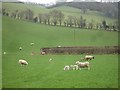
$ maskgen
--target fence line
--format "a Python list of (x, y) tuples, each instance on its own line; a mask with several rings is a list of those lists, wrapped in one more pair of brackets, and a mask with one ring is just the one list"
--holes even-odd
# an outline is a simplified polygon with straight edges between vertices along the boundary
[(42, 51), (46, 52), (46, 54), (120, 54), (120, 46), (100, 46), (102, 47), (94, 46), (82, 46), (78, 47), (51, 47), (41, 48), (41, 52)]

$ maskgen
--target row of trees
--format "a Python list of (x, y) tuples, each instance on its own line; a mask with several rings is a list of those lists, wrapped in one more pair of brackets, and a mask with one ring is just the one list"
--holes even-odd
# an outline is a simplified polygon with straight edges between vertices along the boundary
[(91, 28), (102, 29), (106, 29), (104, 30), (109, 29), (117, 30), (115, 29), (117, 29), (117, 25), (113, 25), (111, 26), (107, 25), (106, 21), (105, 20), (100, 23), (94, 24), (94, 20), (91, 20), (91, 22), (87, 22), (87, 20), (83, 18), (83, 16), (78, 17), (70, 15), (69, 14), (66, 18), (65, 15), (59, 10), (57, 10), (55, 9), (47, 13), (39, 13), (38, 16), (34, 16), (34, 12), (32, 10), (28, 9), (24, 10), (25, 11), (21, 11), (15, 10), (13, 13), (9, 14), (8, 11), (7, 13), (5, 9), (2, 9), (3, 16), (4, 15), (8, 16), (18, 19), (27, 20), (32, 21), (36, 23), (41, 23), (50, 25), (54, 25), (54, 26), (58, 25), (63, 26), (63, 25), (67, 27), (73, 27), (82, 28), (86, 28), (93, 29)]

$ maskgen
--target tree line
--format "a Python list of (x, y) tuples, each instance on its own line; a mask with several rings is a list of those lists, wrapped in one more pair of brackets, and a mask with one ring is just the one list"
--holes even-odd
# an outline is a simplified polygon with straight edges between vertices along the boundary
[(5, 16), (9, 16), (16, 19), (26, 20), (31, 21), (37, 23), (45, 24), (50, 25), (56, 26), (60, 25), (58, 26), (73, 27), (79, 28), (94, 29), (99, 29), (110, 30), (117, 31), (118, 26), (117, 22), (113, 25), (108, 25), (106, 21), (107, 20), (104, 20), (100, 23), (98, 23), (94, 24), (94, 20), (91, 20), (91, 22), (87, 22), (87, 20), (85, 18), (84, 19), (82, 15), (78, 17), (70, 15), (69, 14), (66, 18), (63, 12), (59, 10), (55, 9), (50, 11), (47, 13), (39, 13), (38, 16), (35, 16), (33, 11), (29, 9), (23, 10), (24, 11), (15, 10), (14, 12), (10, 13), (7, 12), (6, 9), (3, 8), (2, 10), (2, 14)]

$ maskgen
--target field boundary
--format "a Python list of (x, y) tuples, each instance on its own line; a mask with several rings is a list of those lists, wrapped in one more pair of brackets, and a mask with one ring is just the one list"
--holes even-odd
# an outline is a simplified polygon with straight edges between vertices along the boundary
[(82, 46), (78, 47), (49, 47), (41, 48), (40, 50), (41, 52), (45, 52), (47, 54), (120, 54), (120, 46), (100, 46), (102, 47), (98, 46), (100, 47), (96, 46)]

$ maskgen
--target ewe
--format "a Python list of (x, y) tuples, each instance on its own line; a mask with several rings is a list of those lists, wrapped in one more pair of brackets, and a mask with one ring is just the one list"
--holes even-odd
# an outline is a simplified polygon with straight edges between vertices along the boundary
[(28, 62), (22, 59), (21, 60), (20, 58), (19, 63), (21, 66), (28, 65)]

